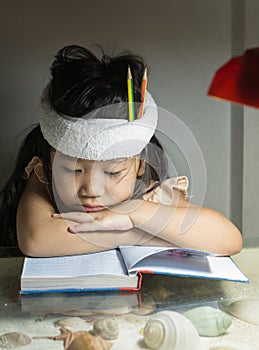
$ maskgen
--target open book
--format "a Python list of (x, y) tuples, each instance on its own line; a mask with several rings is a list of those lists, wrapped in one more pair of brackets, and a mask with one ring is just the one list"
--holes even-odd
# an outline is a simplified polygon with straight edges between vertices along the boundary
[(243, 282), (248, 282), (248, 280), (229, 256), (221, 256), (201, 251), (184, 248), (176, 248), (133, 246), (121, 246), (120, 248), (91, 254), (45, 258), (25, 258), (21, 279), (21, 294), (39, 293), (48, 292), (63, 292), (103, 290), (129, 290), (140, 289), (142, 276), (143, 273), (162, 274), (177, 276), (193, 277), (219, 279)]

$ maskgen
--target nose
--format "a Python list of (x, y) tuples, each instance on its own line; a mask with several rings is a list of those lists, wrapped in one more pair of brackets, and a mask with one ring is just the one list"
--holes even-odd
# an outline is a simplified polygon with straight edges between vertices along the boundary
[(81, 177), (80, 182), (78, 186), (78, 195), (84, 197), (92, 197), (90, 198), (97, 197), (101, 197), (105, 193), (105, 189), (104, 184), (101, 179), (94, 175), (90, 173), (91, 174), (85, 174)]

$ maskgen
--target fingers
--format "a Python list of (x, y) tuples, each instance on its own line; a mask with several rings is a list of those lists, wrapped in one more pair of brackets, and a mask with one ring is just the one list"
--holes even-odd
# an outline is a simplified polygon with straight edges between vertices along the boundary
[[(71, 221), (68, 228), (69, 232), (74, 233), (79, 233), (108, 230), (109, 231), (114, 230), (118, 230), (122, 231), (131, 229), (134, 226), (130, 219), (127, 215), (120, 215), (112, 213), (107, 213), (103, 217), (103, 213), (100, 217), (97, 215), (89, 215), (88, 213), (78, 212), (68, 212), (59, 214), (56, 213), (52, 215), (55, 218), (62, 218), (60, 219)], [(71, 224), (71, 222), (75, 222), (75, 225)]]
[(61, 218), (65, 220), (67, 220), (74, 221), (79, 223), (90, 222), (94, 220), (89, 214), (81, 212), (68, 212), (66, 213), (55, 213), (51, 216), (54, 218)]
[(68, 228), (69, 232), (74, 233), (92, 232), (95, 231), (103, 230), (103, 227), (101, 223), (97, 221), (91, 221), (93, 222), (86, 223), (82, 223), (79, 225), (71, 226)]
[(103, 220), (99, 221), (95, 220), (90, 222), (85, 222), (78, 225), (74, 225), (69, 227), (69, 232), (74, 233), (80, 233), (94, 231), (124, 231), (133, 228), (133, 225), (131, 221), (126, 217), (127, 218), (121, 218), (113, 221), (109, 220)]

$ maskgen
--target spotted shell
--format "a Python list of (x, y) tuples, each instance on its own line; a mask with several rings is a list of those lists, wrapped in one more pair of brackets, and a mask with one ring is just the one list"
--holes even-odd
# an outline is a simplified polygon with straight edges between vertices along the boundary
[(55, 327), (76, 327), (80, 326), (85, 323), (85, 319), (84, 321), (81, 317), (70, 317), (68, 318), (64, 318), (56, 321), (54, 324)]
[(84, 333), (75, 338), (72, 342), (67, 349), (68, 350), (108, 350), (112, 347), (112, 343), (110, 343), (98, 336), (91, 335), (90, 333), (86, 332), (84, 332)]
[(93, 334), (96, 335), (100, 335), (103, 339), (110, 340), (116, 340), (119, 334), (118, 322), (116, 318), (112, 317), (104, 317), (106, 318), (102, 318), (95, 321), (93, 325)]
[(21, 333), (15, 332), (9, 332), (11, 333), (6, 333), (1, 335), (0, 338), (0, 348), (8, 349), (12, 348), (16, 348), (21, 347), (30, 343), (31, 343), (31, 339), (27, 336)]
[(196, 350), (199, 348), (199, 336), (197, 331), (193, 324), (184, 316), (179, 313), (171, 311), (163, 311), (158, 313), (149, 319), (146, 324), (144, 330), (144, 341), (146, 345), (149, 349), (158, 350), (191, 350), (189, 349)]
[(206, 306), (194, 308), (183, 313), (194, 325), (198, 331), (200, 336), (204, 336), (215, 337), (224, 334), (231, 325), (232, 324), (232, 320), (230, 316), (218, 309), (212, 307)]

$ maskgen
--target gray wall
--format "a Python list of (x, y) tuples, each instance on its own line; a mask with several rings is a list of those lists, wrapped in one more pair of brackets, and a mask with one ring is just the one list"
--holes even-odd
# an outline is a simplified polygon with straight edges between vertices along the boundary
[[(125, 48), (144, 56), (150, 68), (149, 87), (159, 106), (169, 111), (181, 119), (197, 140), (203, 154), (207, 171), (207, 187), (204, 205), (214, 208), (233, 218), (240, 225), (240, 204), (241, 196), (235, 197), (235, 188), (243, 178), (232, 179), (233, 169), (240, 169), (242, 162), (242, 154), (233, 154), (233, 127), (232, 118), (234, 113), (229, 103), (221, 103), (205, 96), (215, 70), (232, 55), (233, 47), (239, 49), (241, 38), (234, 35), (233, 28), (237, 28), (242, 16), (239, 11), (242, 7), (242, 1), (184, 0), (133, 0), (129, 2), (117, 0), (97, 1), (76, 0), (72, 2), (62, 0), (48, 1), (27, 0), (5, 3), (4, 8), (1, 12), (1, 86), (1, 128), (0, 149), (1, 183), (5, 180), (10, 170), (13, 157), (22, 137), (21, 131), (37, 120), (37, 105), (40, 93), (48, 78), (48, 69), (57, 50), (65, 45), (73, 43), (90, 47), (96, 43), (100, 44), (110, 53), (117, 53)], [(191, 175), (186, 161), (181, 162), (182, 152), (174, 156), (178, 174)], [(174, 137), (174, 125), (160, 123), (169, 139)], [(173, 156), (175, 148), (169, 141), (169, 154)], [(198, 162), (195, 169), (196, 179), (200, 166)], [(188, 141), (183, 134), (183, 140), (188, 145)]]
[[(259, 206), (259, 190), (258, 186), (259, 172), (259, 110), (251, 107), (244, 107), (244, 172), (243, 195), (243, 229), (246, 246), (250, 246), (259, 245), (259, 224), (258, 220)], [(259, 2), (256, 0), (247, 0), (245, 3), (245, 48), (258, 47), (259, 45)]]

